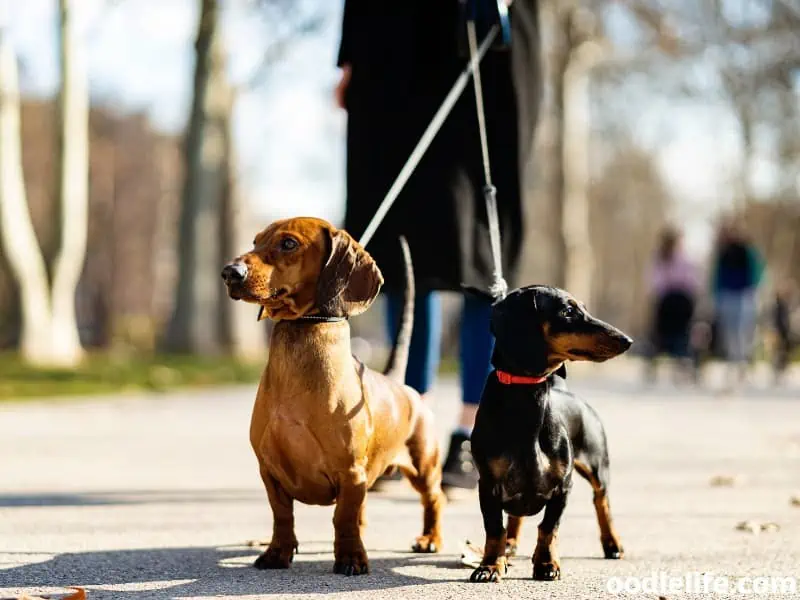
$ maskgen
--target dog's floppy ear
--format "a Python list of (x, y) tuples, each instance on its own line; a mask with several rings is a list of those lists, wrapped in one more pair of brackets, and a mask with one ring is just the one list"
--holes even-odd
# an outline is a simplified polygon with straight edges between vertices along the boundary
[(562, 363), (560, 367), (554, 373), (564, 379), (568, 378), (567, 377), (567, 372), (566, 368), (565, 363)]
[(326, 260), (321, 270), (317, 284), (317, 306), (320, 311), (332, 316), (355, 316), (367, 310), (377, 296), (384, 281), (378, 266), (369, 254), (345, 230), (325, 229), (329, 248)]

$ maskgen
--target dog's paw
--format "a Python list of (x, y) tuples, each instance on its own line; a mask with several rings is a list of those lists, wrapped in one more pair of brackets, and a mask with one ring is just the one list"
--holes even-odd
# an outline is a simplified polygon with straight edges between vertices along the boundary
[(441, 547), (441, 541), (436, 537), (428, 535), (423, 535), (418, 537), (412, 547), (412, 551), (416, 553), (438, 553)]
[(366, 552), (362, 549), (350, 551), (344, 551), (336, 553), (334, 566), (333, 569), (334, 573), (349, 576), (368, 574), (369, 570), (368, 558)]
[(292, 561), (296, 547), (291, 547), (288, 551), (276, 546), (271, 546), (254, 561), (254, 567), (258, 569), (287, 569)]
[(470, 577), (470, 582), (499, 582), (503, 576), (507, 573), (507, 563), (505, 557), (501, 557), (493, 564), (483, 564), (474, 570)]
[(534, 563), (533, 566), (533, 579), (539, 581), (551, 581), (560, 579), (561, 577), (560, 565), (555, 561), (548, 561), (550, 562)]
[(622, 559), (624, 555), (624, 551), (621, 545), (615, 540), (609, 541), (603, 541), (603, 550), (605, 559)]

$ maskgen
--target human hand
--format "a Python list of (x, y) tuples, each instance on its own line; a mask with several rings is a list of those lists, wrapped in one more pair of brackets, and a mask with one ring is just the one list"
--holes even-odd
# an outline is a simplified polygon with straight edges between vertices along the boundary
[(346, 93), (350, 80), (352, 72), (351, 64), (345, 63), (342, 66), (340, 79), (334, 90), (334, 96), (336, 104), (339, 108), (346, 109)]

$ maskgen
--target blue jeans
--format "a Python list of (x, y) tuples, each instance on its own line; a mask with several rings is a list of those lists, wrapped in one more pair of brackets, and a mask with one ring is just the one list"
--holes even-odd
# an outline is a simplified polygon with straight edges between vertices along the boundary
[[(494, 339), (490, 331), (491, 304), (484, 300), (465, 295), (460, 328), (460, 375), (463, 403), (475, 405), (479, 403), (487, 376), (492, 370), (491, 361)], [(440, 362), (442, 330), (442, 307), (440, 294), (436, 292), (417, 293), (415, 300), (414, 325), (409, 354), (406, 383), (422, 394), (426, 393), (434, 383)], [(391, 340), (396, 338), (402, 307), (402, 294), (387, 293), (387, 327)]]
[(754, 290), (742, 290), (740, 291), (720, 291), (716, 299), (717, 318), (723, 346), (727, 360), (735, 362), (747, 362), (751, 358), (755, 336), (756, 318), (756, 299)]

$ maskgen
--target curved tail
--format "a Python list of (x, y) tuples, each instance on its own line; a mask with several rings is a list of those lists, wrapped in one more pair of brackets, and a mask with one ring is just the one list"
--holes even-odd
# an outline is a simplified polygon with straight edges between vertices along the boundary
[(405, 378), (413, 326), (415, 294), (413, 266), (409, 248), (405, 238), (401, 235), (399, 239), (404, 259), (406, 284), (400, 326), (390, 354), (384, 374), (389, 377), (403, 383)]

